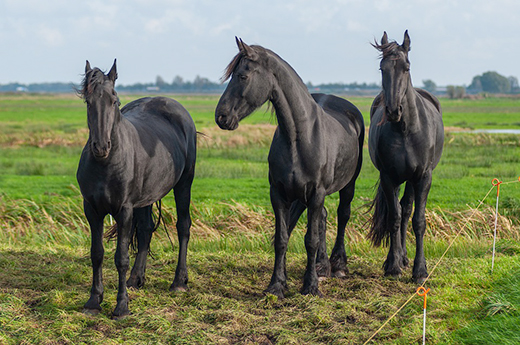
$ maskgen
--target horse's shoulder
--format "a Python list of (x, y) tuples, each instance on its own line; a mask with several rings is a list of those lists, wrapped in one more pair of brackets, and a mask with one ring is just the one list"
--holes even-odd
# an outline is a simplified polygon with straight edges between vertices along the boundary
[(438, 111), (441, 112), (441, 106), (439, 100), (429, 92), (423, 89), (417, 88), (415, 88), (415, 91), (420, 95), (427, 100), (432, 104), (433, 104)]
[(383, 92), (380, 92), (374, 99), (371, 106), (370, 111), (370, 118), (372, 118), (372, 117), (375, 112), (380, 106), (384, 106), (384, 101)]

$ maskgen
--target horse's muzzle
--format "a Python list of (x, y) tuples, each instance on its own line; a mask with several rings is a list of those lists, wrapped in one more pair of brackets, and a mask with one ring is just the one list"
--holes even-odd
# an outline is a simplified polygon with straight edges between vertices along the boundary
[(103, 159), (107, 158), (110, 152), (111, 148), (111, 143), (109, 140), (106, 145), (100, 145), (95, 142), (92, 143), (92, 152), (95, 158), (99, 159)]
[(231, 117), (221, 114), (220, 114), (216, 116), (216, 122), (218, 126), (222, 129), (227, 130), (234, 130), (239, 127), (238, 126), (238, 122), (239, 122), (236, 117)]
[(386, 110), (386, 112), (387, 118), (389, 122), (399, 122), (401, 119), (403, 111), (403, 106), (401, 105), (399, 105), (396, 109), (391, 111), (389, 107), (387, 106), (385, 110)]

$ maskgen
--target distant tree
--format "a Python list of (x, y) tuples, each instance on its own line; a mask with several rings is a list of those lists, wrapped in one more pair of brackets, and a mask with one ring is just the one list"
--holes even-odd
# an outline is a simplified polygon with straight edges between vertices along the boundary
[(460, 99), (465, 97), (466, 91), (464, 87), (462, 86), (447, 85), (447, 94), (450, 99)]
[(184, 81), (182, 77), (178, 75), (173, 79), (172, 85), (177, 86), (182, 86), (184, 83)]
[(429, 79), (427, 80), (423, 80), (423, 88), (428, 91), (431, 92), (435, 92), (437, 87), (436, 83)]
[(200, 89), (207, 85), (208, 85), (211, 83), (207, 78), (203, 78), (198, 75), (197, 75), (194, 80), (193, 82), (194, 86), (198, 89)]
[(473, 77), (472, 81), (468, 88), (472, 93), (478, 93), (483, 92), (483, 89), (481, 81), (481, 76), (477, 76)]
[(490, 71), (484, 73), (480, 76), (474, 77), (472, 82), (469, 88), (473, 91), (480, 92), (480, 91), (492, 93), (509, 93), (511, 90), (511, 83), (509, 79), (497, 73), (497, 72)]
[(511, 88), (511, 92), (518, 92), (520, 89), (520, 87), (519, 82), (517, 77), (511, 76), (507, 78), (508, 79), (510, 83)]
[(168, 85), (165, 81), (161, 76), (157, 76), (156, 79), (156, 81), (155, 85), (161, 88)]

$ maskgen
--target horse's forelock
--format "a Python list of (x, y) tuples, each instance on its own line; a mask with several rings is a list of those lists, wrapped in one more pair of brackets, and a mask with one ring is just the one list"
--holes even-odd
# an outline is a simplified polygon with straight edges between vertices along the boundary
[(104, 83), (107, 77), (105, 75), (99, 68), (95, 68), (90, 70), (86, 73), (82, 82), (82, 89), (77, 93), (83, 98), (90, 96), (93, 92), (96, 86)]
[(371, 45), (375, 48), (381, 52), (382, 58), (386, 58), (386, 57), (394, 55), (398, 53), (400, 47), (401, 47), (398, 43), (394, 41), (382, 44), (378, 44), (377, 41)]
[[(243, 51), (239, 51), (225, 69), (224, 74), (221, 79), (222, 82), (224, 82), (230, 78), (242, 60), (243, 58), (247, 58), (247, 55)], [(252, 45), (248, 47), (254, 51), (255, 55), (254, 61), (258, 62), (265, 61), (266, 57), (265, 53), (269, 51), (269, 50), (258, 45)], [(259, 60), (258, 57), (262, 57)]]
[(242, 51), (239, 51), (231, 61), (226, 68), (224, 74), (221, 79), (222, 82), (224, 82), (230, 78), (238, 65), (242, 59), (245, 55)]

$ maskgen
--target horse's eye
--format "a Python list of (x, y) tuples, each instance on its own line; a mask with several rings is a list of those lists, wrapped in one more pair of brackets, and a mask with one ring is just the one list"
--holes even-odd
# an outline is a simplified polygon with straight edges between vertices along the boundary
[(241, 75), (243, 74), (239, 75), (239, 77), (241, 80), (245, 80), (249, 77), (246, 75)]

